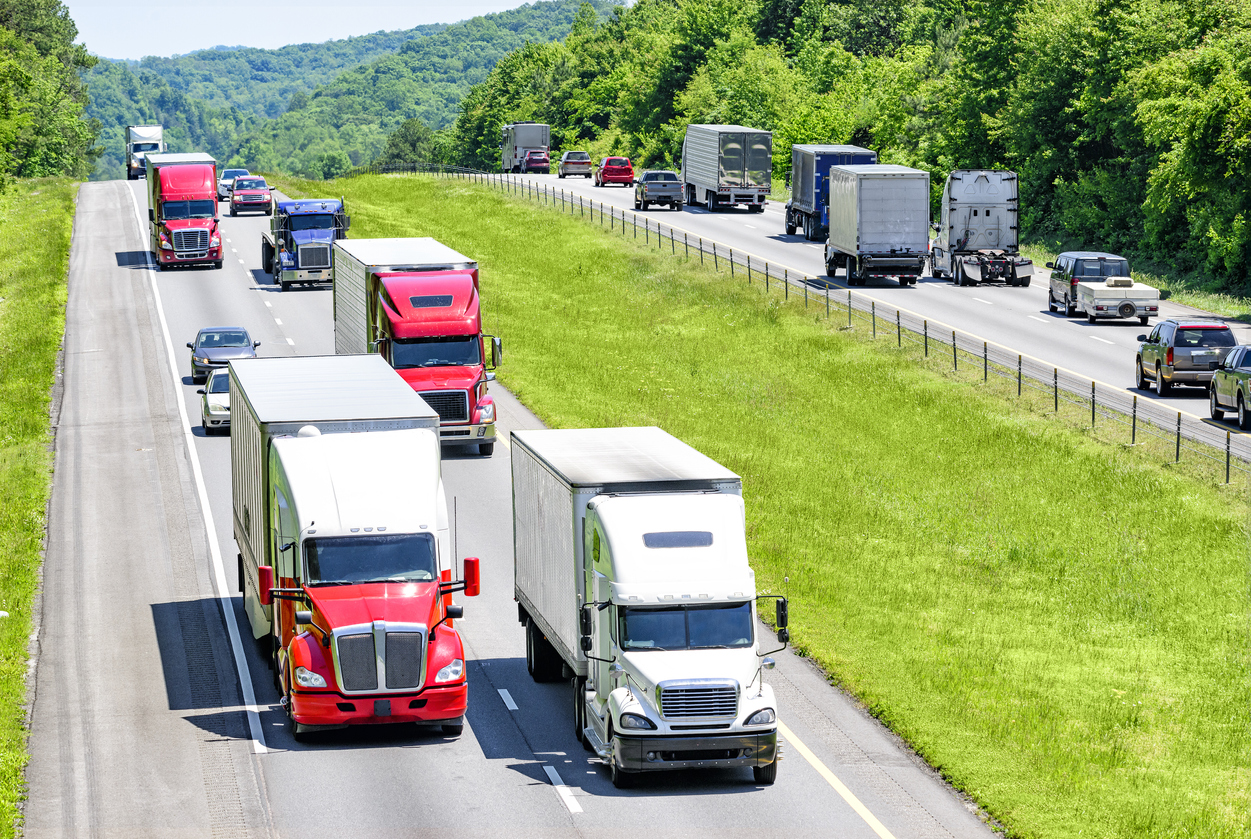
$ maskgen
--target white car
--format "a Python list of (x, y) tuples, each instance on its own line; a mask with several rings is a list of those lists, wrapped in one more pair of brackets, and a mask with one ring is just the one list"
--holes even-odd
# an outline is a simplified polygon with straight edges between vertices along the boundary
[(246, 169), (236, 168), (234, 169), (227, 169), (223, 171), (217, 183), (217, 196), (219, 201), (223, 201), (229, 199), (234, 180), (238, 177), (248, 176), (251, 173)]
[(211, 372), (208, 376), (204, 388), (198, 389), (197, 393), (202, 395), (201, 419), (205, 436), (212, 434), (214, 430), (230, 430), (230, 404), (229, 371), (225, 367)]

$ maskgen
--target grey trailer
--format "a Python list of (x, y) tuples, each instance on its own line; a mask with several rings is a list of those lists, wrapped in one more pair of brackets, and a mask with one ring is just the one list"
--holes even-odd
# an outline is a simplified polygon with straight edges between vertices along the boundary
[(914, 284), (923, 271), (928, 254), (930, 222), (928, 172), (897, 165), (879, 164), (830, 167), (828, 179), (829, 237), (825, 248), (826, 276), (834, 277), (838, 268), (845, 268), (849, 285), (864, 285), (869, 278), (897, 277), (901, 285)]
[(550, 154), (550, 125), (525, 121), (505, 125), (501, 130), (501, 171), (505, 173), (520, 172), (529, 151), (540, 150)]
[(828, 235), (828, 173), (831, 166), (876, 164), (879, 160), (876, 152), (853, 145), (792, 145), (792, 165), (789, 181), (791, 193), (786, 205), (785, 227), (787, 235), (794, 235), (797, 229), (801, 229), (807, 241), (821, 241)]
[(772, 185), (772, 132), (735, 125), (712, 125), (694, 124), (687, 126), (682, 152), (682, 175), (687, 204), (704, 204), (712, 211), (729, 206), (746, 205), (750, 212), (762, 212)]

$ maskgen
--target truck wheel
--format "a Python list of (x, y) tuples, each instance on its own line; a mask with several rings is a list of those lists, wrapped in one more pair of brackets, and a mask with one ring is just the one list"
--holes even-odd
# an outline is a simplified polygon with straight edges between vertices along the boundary
[(1018, 278), (1018, 285), (1021, 287), (1030, 287), (1031, 278), (1030, 276), (1026, 276), (1022, 278)]
[(245, 593), (245, 580), (242, 555), (237, 553), (238, 573), (238, 590), (241, 594)]
[(1171, 388), (1170, 384), (1165, 380), (1159, 365), (1157, 363), (1155, 374), (1155, 387), (1157, 395), (1162, 397), (1166, 395), (1170, 392)]
[(672, 205), (674, 210), (677, 212), (682, 212), (684, 208), (684, 204), (682, 201), (678, 201)]
[(229, 211), (229, 215), (232, 217), (236, 217), (237, 216), (237, 212), (236, 208), (232, 205)]
[(1093, 324), (1097, 322), (1095, 315), (1087, 313), (1087, 317), (1088, 323)]
[(462, 734), (464, 726), (463, 721), (459, 723), (444, 724), (441, 726), (443, 734), (453, 737), (458, 737)]
[(837, 263), (832, 261), (827, 261), (826, 266), (826, 276), (830, 278), (836, 277), (837, 267)]
[(795, 225), (791, 223), (789, 216), (786, 223), (785, 230), (787, 235), (795, 235), (797, 229)]
[(573, 714), (575, 734), (578, 741), (587, 752), (591, 750), (590, 744), (584, 734), (586, 722), (584, 696), (586, 678), (574, 676), (571, 681), (573, 700)]
[(213, 268), (218, 270), (222, 269), (223, 265), (223, 260), (218, 260), (213, 263)]
[(1140, 325), (1145, 327), (1145, 326), (1149, 325), (1149, 316), (1139, 316)]
[(1136, 383), (1137, 389), (1144, 392), (1150, 390), (1150, 385), (1145, 376), (1145, 372), (1142, 366), (1141, 359), (1136, 360)]
[(287, 292), (290, 288), (290, 283), (285, 280), (280, 280), (280, 288), (282, 292)]
[(1237, 412), (1239, 428), (1244, 431), (1251, 430), (1251, 416), (1240, 393), (1237, 403)]
[(778, 762), (776, 759), (772, 762), (764, 766), (759, 766), (753, 767), (753, 776), (756, 783), (763, 785), (773, 785), (777, 775)]
[(293, 704), (289, 696), (284, 696), (286, 699), (285, 707), (288, 725), (289, 730), (293, 739), (299, 743), (306, 743), (308, 740), (308, 735), (312, 729), (295, 721), (292, 708)]
[(484, 457), (491, 457), (494, 450), (495, 444), (493, 441), (488, 443), (482, 443), (478, 445), (479, 454)]
[(1067, 317), (1072, 317), (1076, 315), (1077, 311), (1075, 303), (1070, 301), (1066, 296), (1064, 301), (1065, 313)]
[(534, 681), (540, 683), (556, 681), (560, 679), (563, 669), (563, 663), (549, 641), (545, 639), (536, 624), (532, 619), (527, 622), (527, 668)]
[[(627, 789), (633, 787), (636, 775), (637, 774), (620, 768), (617, 763), (614, 755), (609, 762), (611, 782), (616, 789)], [(608, 741), (610, 745), (615, 736), (610, 722), (608, 730)]]
[(1048, 311), (1054, 313), (1057, 309), (1052, 293), (1048, 290)]
[(1219, 406), (1217, 399), (1214, 383), (1209, 389), (1209, 409), (1211, 418), (1216, 421), (1224, 420), (1224, 412)]

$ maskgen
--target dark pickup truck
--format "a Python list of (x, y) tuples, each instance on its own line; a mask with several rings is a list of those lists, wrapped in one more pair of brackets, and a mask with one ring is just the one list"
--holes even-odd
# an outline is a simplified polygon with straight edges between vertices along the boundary
[(636, 179), (634, 205), (636, 210), (647, 210), (651, 204), (664, 204), (680, 212), (683, 208), (683, 185), (675, 172), (666, 170), (651, 170), (643, 173)]

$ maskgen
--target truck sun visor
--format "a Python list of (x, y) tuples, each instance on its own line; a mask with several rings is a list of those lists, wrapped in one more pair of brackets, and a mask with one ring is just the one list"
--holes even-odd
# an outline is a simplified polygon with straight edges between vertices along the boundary
[(452, 305), (453, 295), (424, 295), (422, 296), (413, 296), (409, 298), (412, 308), (428, 308), (449, 307)]
[(671, 548), (710, 547), (713, 542), (713, 534), (708, 531), (666, 531), (662, 532), (643, 533), (644, 546), (648, 548)]

